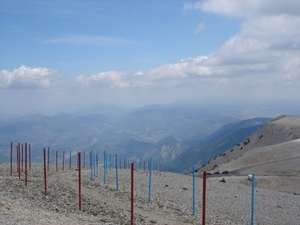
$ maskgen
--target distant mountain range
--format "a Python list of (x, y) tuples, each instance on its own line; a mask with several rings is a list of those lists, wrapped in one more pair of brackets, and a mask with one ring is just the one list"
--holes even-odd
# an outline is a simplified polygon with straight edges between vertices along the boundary
[[(211, 174), (207, 177), (214, 177), (222, 181), (238, 183), (244, 185), (251, 185), (251, 182), (247, 180), (248, 174), (255, 174), (256, 179), (255, 184), (256, 187), (286, 192), (296, 195), (300, 195), (300, 116), (292, 115), (282, 115), (269, 122), (261, 129), (247, 137), (233, 147), (228, 149), (218, 156), (213, 158), (200, 169), (197, 174), (201, 175), (204, 170)], [(226, 171), (228, 171), (228, 174), (221, 174)]]
[[(7, 159), (8, 149), (10, 142), (17, 143), (30, 143), (31, 145), (33, 159), (37, 161), (41, 161), (41, 152), (43, 148), (50, 147), (52, 151), (59, 151), (60, 155), (64, 151), (87, 151), (94, 150), (99, 152), (106, 150), (112, 153), (116, 153), (130, 159), (145, 160), (151, 157), (162, 163), (169, 163), (189, 147), (183, 140), (195, 137), (202, 139), (223, 125), (238, 120), (233, 117), (196, 108), (187, 108), (172, 106), (147, 106), (130, 111), (101, 114), (78, 115), (74, 114), (59, 113), (53, 116), (45, 116), (41, 114), (34, 114), (14, 119), (3, 121), (0, 124), (0, 148), (3, 160)], [(106, 110), (107, 113), (112, 110)]]
[[(77, 109), (72, 113), (58, 113), (52, 116), (47, 116), (40, 114), (32, 114), (17, 118), (0, 120), (0, 161), (8, 161), (10, 141), (14, 143), (14, 151), (17, 143), (31, 143), (32, 160), (38, 162), (42, 161), (42, 149), (50, 146), (51, 152), (58, 151), (61, 159), (62, 152), (88, 151), (92, 150), (100, 152), (106, 151), (110, 153), (116, 153), (120, 156), (129, 160), (142, 161), (152, 159), (158, 163), (170, 166), (178, 172), (183, 172), (187, 170), (194, 164), (203, 165), (243, 140), (263, 127), (271, 118), (257, 118), (241, 121), (236, 115), (236, 110), (232, 115), (228, 109), (222, 111), (215, 108), (202, 107), (189, 104), (173, 104), (169, 105), (153, 105), (129, 110), (119, 106), (104, 105), (91, 107), (87, 109)], [(50, 161), (54, 162), (55, 153), (51, 153)], [(102, 162), (102, 156), (98, 159)]]
[(183, 172), (191, 169), (191, 166), (197, 164), (198, 167), (201, 167), (207, 163), (213, 158), (223, 154), (227, 149), (234, 147), (238, 143), (245, 139), (245, 138), (261, 129), (272, 118), (253, 118), (255, 119), (245, 120), (235, 123), (230, 123), (222, 127), (210, 135), (205, 138), (196, 145), (193, 146), (184, 151), (180, 156), (171, 163), (171, 167), (176, 168), (176, 172)]
[[(239, 169), (239, 173), (248, 170), (250, 165), (254, 170), (252, 171), (262, 171), (263, 174), (271, 173), (275, 171), (291, 171), (291, 169), (297, 169), (300, 173), (300, 116), (282, 115), (269, 122), (262, 128), (248, 136), (231, 148), (229, 148), (220, 155), (215, 158), (211, 159), (209, 164), (207, 163), (201, 170), (213, 170), (218, 171), (221, 167), (226, 168), (230, 168), (230, 170), (234, 170)], [(272, 168), (262, 169), (262, 165), (255, 165), (259, 163), (266, 163), (273, 164)], [(288, 163), (292, 163), (296, 158), (298, 162), (298, 166), (289, 167)], [(286, 164), (281, 165), (276, 160), (286, 161)]]

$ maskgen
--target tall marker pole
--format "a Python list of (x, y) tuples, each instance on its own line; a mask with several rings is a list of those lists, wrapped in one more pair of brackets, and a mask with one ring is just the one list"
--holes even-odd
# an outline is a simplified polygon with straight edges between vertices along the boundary
[(255, 186), (255, 174), (252, 174), (252, 199), (251, 203), (252, 201), (251, 208), (251, 225), (254, 225), (254, 196), (255, 190), (254, 192)]
[(152, 181), (152, 158), (150, 158), (149, 169), (149, 182), (148, 186), (149, 184), (148, 191), (148, 202), (152, 201), (151, 200), (151, 195)]
[(63, 150), (62, 164), (62, 170), (64, 170), (64, 155), (65, 155)]
[(20, 143), (18, 143), (18, 166), (19, 180), (20, 178), (21, 170), (20, 159), (21, 155), (20, 154)]
[(116, 165), (115, 163), (116, 173), (116, 189), (118, 192), (118, 168), (117, 161), (118, 163), (117, 157), (117, 153), (115, 156)]
[(134, 163), (131, 163), (131, 225), (134, 225)]
[(12, 143), (11, 141), (10, 148), (10, 176), (12, 176), (12, 153), (13, 149), (12, 151), (13, 145), (12, 147)]
[(47, 168), (46, 161), (46, 150), (45, 147), (43, 151), (44, 153), (44, 193), (46, 197), (47, 193), (47, 178), (46, 175), (47, 177), (46, 166)]
[(24, 156), (23, 158), (24, 154), (23, 149), (23, 145), (22, 143), (21, 157), (21, 172), (23, 172), (23, 160)]
[(25, 143), (25, 186), (29, 185), (28, 184), (28, 182), (27, 175), (28, 177), (27, 168), (27, 143)]
[(205, 225), (206, 208), (206, 171), (203, 171), (203, 199), (202, 214), (202, 225)]
[(58, 171), (58, 151), (56, 151), (56, 171)]
[(49, 168), (50, 162), (50, 147), (48, 147), (48, 152), (47, 165), (47, 171), (49, 171), (50, 167)]
[(82, 153), (78, 152), (78, 177), (79, 193), (79, 210), (81, 210), (82, 201), (81, 198), (81, 154)]
[(193, 185), (192, 200), (192, 215), (195, 215), (195, 189), (196, 191), (195, 184), (195, 165), (193, 165)]
[(29, 170), (31, 170), (31, 147), (29, 143)]
[(71, 152), (70, 150), (69, 159), (69, 170), (71, 170), (71, 155), (72, 157)]

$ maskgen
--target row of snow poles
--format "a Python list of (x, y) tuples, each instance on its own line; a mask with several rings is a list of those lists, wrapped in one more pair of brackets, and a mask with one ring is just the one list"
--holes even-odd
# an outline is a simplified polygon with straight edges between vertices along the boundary
[[(23, 144), (18, 143), (16, 147), (16, 151), (17, 171), (19, 179), (21, 179), (21, 172), (24, 172), (25, 174), (25, 186), (29, 185), (28, 184), (28, 170), (31, 170), (31, 155), (30, 144), (27, 143)], [(13, 174), (13, 144), (11, 141), (10, 146), (10, 176), (14, 175)]]
[[(90, 180), (93, 181), (95, 176), (96, 176), (96, 170), (98, 174), (98, 152), (97, 154), (92, 150), (90, 153)], [(133, 162), (129, 165), (131, 165), (130, 170), (131, 168), (131, 225), (134, 225), (134, 164)], [(112, 157), (107, 154), (106, 150), (104, 150), (103, 157), (103, 183), (106, 184), (106, 177), (108, 169), (108, 158), (110, 158)], [(116, 179), (116, 189), (118, 192), (118, 158), (117, 154), (114, 155), (115, 159), (115, 163)], [(111, 161), (110, 159), (110, 168), (111, 166)]]
[[(81, 186), (81, 152), (77, 152), (77, 159), (78, 177), (78, 207), (80, 211), (81, 209), (82, 203)], [(48, 150), (48, 158), (46, 155), (46, 148), (43, 149), (44, 167), (44, 195), (47, 196), (47, 171), (49, 171), (49, 147)]]
[[(203, 171), (203, 185), (202, 206), (202, 225), (205, 225), (206, 211), (206, 171)], [(196, 200), (196, 181), (195, 176), (196, 178), (196, 171), (195, 166), (194, 164), (192, 171), (192, 215), (195, 215), (196, 207), (195, 208)]]
[[(202, 225), (205, 225), (206, 211), (206, 171), (203, 171), (202, 177), (203, 182), (202, 201)], [(196, 178), (196, 173), (195, 164), (192, 169), (192, 215), (195, 215), (196, 207), (195, 208), (196, 200), (196, 181), (195, 176)]]
[[(206, 171), (203, 171), (203, 184), (202, 211), (202, 225), (205, 225), (206, 209)], [(196, 195), (196, 187), (195, 170), (196, 172), (195, 166), (193, 166), (192, 173), (192, 215), (195, 215), (195, 211)], [(252, 174), (251, 177), (252, 184), (251, 193), (251, 217), (250, 224), (253, 225), (254, 225), (254, 203), (255, 195), (254, 197), (255, 189), (255, 174)], [(149, 175), (149, 181), (151, 178), (150, 173)]]
[(95, 176), (98, 175), (98, 151), (97, 153), (92, 150), (90, 152), (90, 181), (93, 181)]

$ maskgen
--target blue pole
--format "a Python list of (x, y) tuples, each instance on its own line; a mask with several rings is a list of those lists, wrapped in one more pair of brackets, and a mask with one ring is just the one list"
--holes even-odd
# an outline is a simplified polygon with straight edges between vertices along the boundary
[(92, 174), (93, 176), (92, 171), (93, 164), (92, 161), (92, 156), (93, 152), (91, 149), (90, 154), (90, 181), (93, 181), (93, 177)]
[(117, 162), (118, 162), (117, 158), (117, 154), (115, 155), (115, 159), (116, 165), (115, 163), (116, 173), (116, 190), (118, 190), (118, 167)]
[(106, 169), (105, 171), (106, 163), (106, 150), (104, 150), (104, 154), (103, 157), (104, 155), (103, 166), (103, 175), (104, 175), (103, 179), (103, 183), (106, 184)]
[(98, 161), (98, 156), (99, 154), (97, 150), (96, 159), (96, 163), (97, 167), (96, 171), (96, 175), (98, 175), (98, 163), (99, 159)]
[(96, 174), (95, 175), (96, 169), (96, 159), (95, 154), (97, 153), (93, 152), (93, 174), (94, 178)]
[(111, 159), (112, 155), (109, 155), (109, 160), (110, 166), (110, 170), (111, 172), (112, 164), (112, 157)]
[(193, 191), (192, 196), (193, 194), (192, 201), (192, 215), (195, 215), (195, 165), (193, 165), (193, 185), (192, 183), (193, 187)]
[(150, 160), (149, 167), (150, 165), (149, 172), (149, 181), (148, 196), (148, 202), (152, 201), (151, 200), (151, 192), (152, 182), (151, 184), (152, 180), (152, 158), (150, 158)]
[(256, 175), (252, 174), (252, 198), (251, 213), (251, 225), (254, 225), (254, 196), (255, 190), (254, 192), (255, 186), (255, 176)]

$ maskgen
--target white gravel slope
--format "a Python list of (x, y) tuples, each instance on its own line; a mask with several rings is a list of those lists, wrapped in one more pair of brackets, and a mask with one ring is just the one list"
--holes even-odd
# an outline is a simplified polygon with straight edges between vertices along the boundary
[[(43, 169), (41, 165), (32, 165), (32, 169), (29, 173), (29, 180), (28, 187), (24, 187), (24, 174), (19, 181), (15, 170), (13, 176), (9, 176), (9, 164), (0, 164), (0, 224), (111, 224), (118, 225), (130, 224), (130, 170), (126, 169), (119, 170), (119, 190), (117, 191), (115, 185), (115, 170), (108, 171), (107, 184), (103, 184), (102, 168), (93, 182), (89, 181), (89, 170), (84, 168), (82, 178), (82, 210), (78, 211), (78, 172), (74, 170), (68, 170), (55, 172), (52, 165), (48, 177), (48, 196), (44, 197)], [(135, 224), (168, 224), (172, 225), (181, 224), (201, 224), (202, 218), (202, 178), (196, 178), (197, 187), (196, 194), (196, 215), (192, 215), (192, 180), (191, 176), (171, 173), (153, 172), (152, 183), (152, 199), (148, 203), (148, 172), (141, 170), (135, 170), (135, 203)], [(250, 224), (251, 187), (245, 185), (219, 182), (218, 180), (208, 179), (207, 184), (206, 224), (218, 224), (223, 225), (230, 224), (245, 225)], [(255, 224), (264, 225), (280, 225), (285, 224), (298, 225), (300, 220), (300, 196), (256, 188), (255, 197)]]

